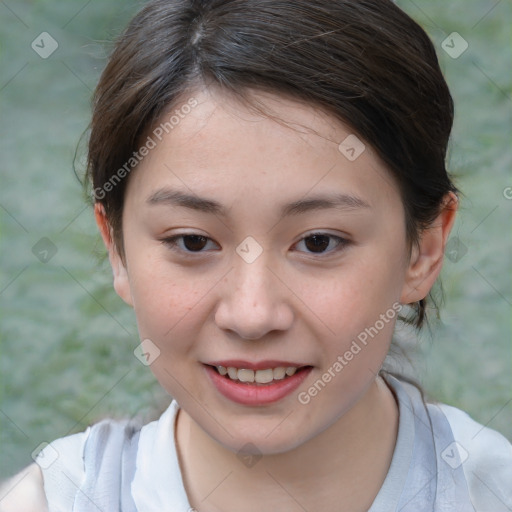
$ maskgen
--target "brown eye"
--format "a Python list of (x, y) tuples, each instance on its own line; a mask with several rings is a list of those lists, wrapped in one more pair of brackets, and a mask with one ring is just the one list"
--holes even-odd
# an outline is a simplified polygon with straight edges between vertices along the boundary
[(306, 238), (305, 244), (308, 249), (313, 252), (323, 252), (329, 245), (330, 241), (329, 239), (330, 237), (326, 235), (313, 235)]
[[(178, 251), (184, 252), (195, 253), (205, 252), (203, 250), (211, 240), (207, 237), (202, 235), (192, 234), (182, 234), (163, 239), (162, 242), (173, 250)], [(179, 240), (183, 243), (178, 243)]]
[(307, 251), (314, 254), (325, 254), (339, 250), (348, 245), (349, 241), (341, 237), (325, 233), (313, 233), (300, 240), (297, 245), (303, 243)]
[(187, 235), (183, 237), (185, 249), (192, 251), (199, 251), (203, 249), (206, 244), (207, 238), (203, 236), (197, 235)]

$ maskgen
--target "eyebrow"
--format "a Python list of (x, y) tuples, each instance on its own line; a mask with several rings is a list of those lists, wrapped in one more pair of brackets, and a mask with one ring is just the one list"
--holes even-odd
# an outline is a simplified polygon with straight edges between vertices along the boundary
[[(313, 196), (288, 203), (281, 206), (280, 211), (281, 218), (288, 216), (302, 214), (307, 212), (328, 209), (336, 209), (346, 211), (370, 208), (370, 205), (360, 197), (350, 194), (329, 194)], [(163, 205), (184, 207), (193, 210), (216, 215), (224, 217), (228, 217), (228, 209), (220, 203), (214, 200), (187, 193), (177, 190), (166, 188), (162, 188), (153, 193), (147, 200), (148, 205)]]

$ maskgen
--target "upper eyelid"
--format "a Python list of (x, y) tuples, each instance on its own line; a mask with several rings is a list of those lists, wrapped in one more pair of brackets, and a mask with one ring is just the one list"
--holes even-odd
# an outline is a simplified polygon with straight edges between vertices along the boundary
[[(301, 236), (295, 243), (297, 243), (302, 240), (311, 236), (318, 235), (324, 235), (329, 236), (335, 238), (343, 239), (348, 241), (349, 237), (346, 235), (334, 234), (327, 231), (314, 230)], [(189, 232), (185, 232), (167, 236), (161, 239), (163, 241), (171, 240), (181, 238), (179, 237), (194, 236), (203, 237), (216, 243), (214, 239), (208, 236), (201, 233)]]
[[(344, 236), (338, 235), (333, 234), (326, 231), (314, 230), (301, 236), (292, 246), (296, 245), (305, 239), (312, 236), (317, 235), (324, 235), (338, 240), (338, 245), (335, 247), (345, 244), (350, 241), (348, 237)], [(188, 236), (197, 236), (206, 238), (208, 241), (212, 241), (217, 245), (219, 245), (214, 239), (203, 234), (200, 233), (188, 232), (167, 236), (160, 241), (165, 242), (173, 241), (176, 246), (175, 241), (181, 238)], [(200, 255), (208, 251), (184, 251), (180, 248), (177, 249), (188, 254), (193, 254)], [(334, 250), (326, 252), (317, 254), (328, 254)]]
[(327, 231), (317, 230), (312, 230), (314, 231), (310, 231), (303, 235), (298, 239), (296, 243), (297, 243), (302, 240), (311, 236), (318, 235), (325, 235), (334, 238), (342, 239), (347, 241), (349, 240), (349, 236), (344, 234), (337, 234), (331, 233)]
[[(181, 233), (164, 237), (159, 240), (165, 244), (172, 241), (173, 245), (177, 245), (176, 240), (183, 238), (187, 236), (196, 236), (205, 238), (207, 241), (211, 241), (217, 245), (219, 245), (214, 239), (203, 234), (197, 233), (185, 232), (187, 233)], [(182, 251), (191, 254), (201, 254), (206, 251), (193, 252), (195, 251)]]

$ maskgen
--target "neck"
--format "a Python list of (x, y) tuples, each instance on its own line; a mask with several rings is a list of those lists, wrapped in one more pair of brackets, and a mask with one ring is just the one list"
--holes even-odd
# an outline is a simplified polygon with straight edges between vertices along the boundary
[(236, 510), (240, 512), (251, 512), (263, 509), (298, 510), (302, 508), (308, 510), (339, 511), (341, 502), (349, 511), (368, 510), (381, 487), (389, 468), (396, 440), (398, 427), (398, 409), (392, 393), (379, 376), (365, 394), (345, 415), (317, 436), (289, 452), (273, 455), (264, 455), (253, 467), (245, 468), (234, 453), (218, 443), (205, 433), (184, 411), (180, 410), (177, 422), (176, 437), (183, 477), (190, 503), (198, 512)]

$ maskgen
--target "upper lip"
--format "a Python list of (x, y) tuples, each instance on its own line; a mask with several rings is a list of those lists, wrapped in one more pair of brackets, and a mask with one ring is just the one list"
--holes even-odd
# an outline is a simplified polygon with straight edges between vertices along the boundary
[(220, 361), (216, 361), (204, 363), (211, 366), (222, 366), (227, 368), (231, 367), (239, 369), (246, 369), (259, 370), (272, 368), (285, 367), (294, 367), (298, 368), (306, 366), (311, 366), (306, 364), (288, 361), (266, 360), (255, 362), (251, 362), (243, 360), (224, 360)]

